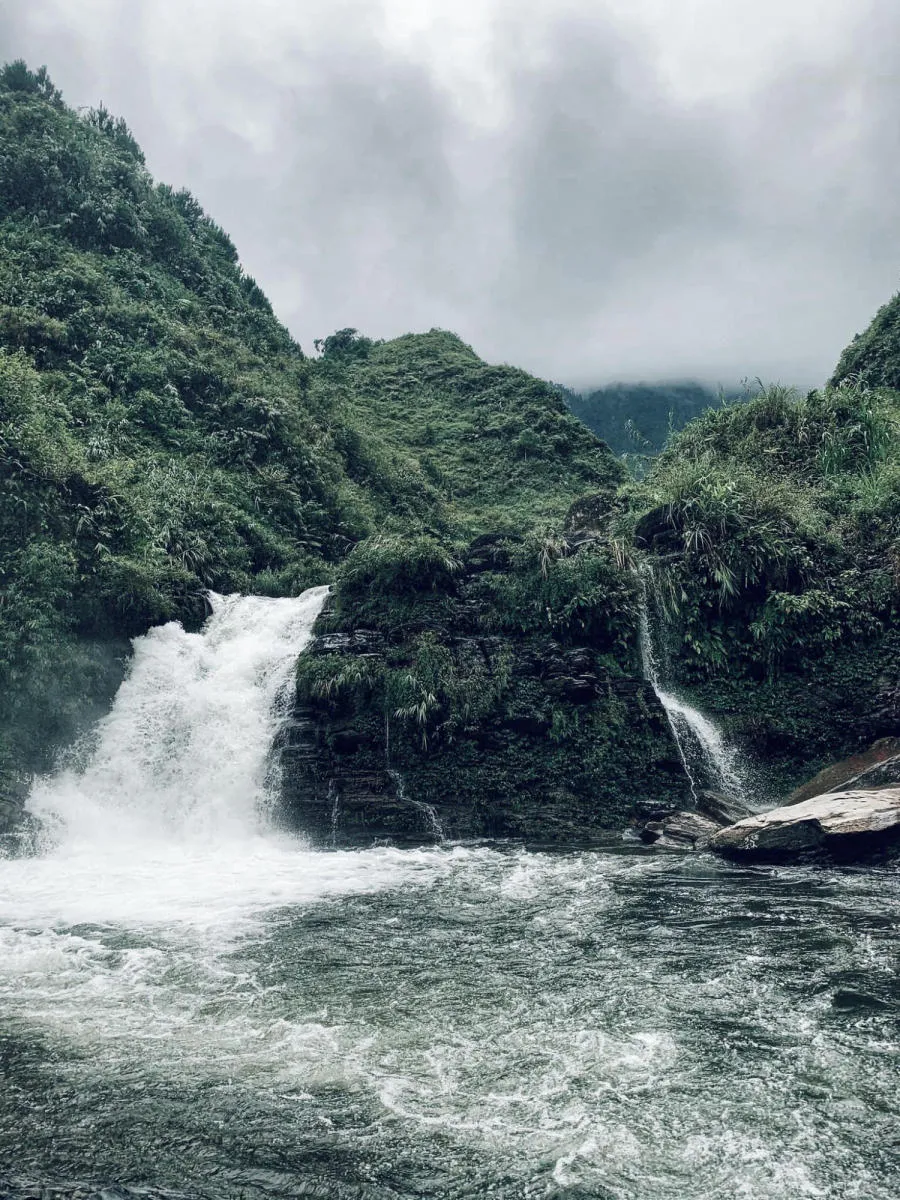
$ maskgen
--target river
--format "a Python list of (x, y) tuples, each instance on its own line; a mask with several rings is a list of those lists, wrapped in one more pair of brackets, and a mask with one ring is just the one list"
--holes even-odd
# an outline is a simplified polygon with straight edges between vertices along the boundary
[(0, 860), (0, 1196), (267, 1197), (632, 1200), (895, 1200), (900, 1191), (897, 927), (900, 880), (890, 869), (738, 868), (704, 854), (665, 853), (623, 841), (598, 849), (549, 852), (508, 843), (323, 851), (267, 828), (265, 755), (294, 652), (307, 636), (323, 595), (293, 602), (224, 600), (202, 636), (169, 626), (138, 642), (131, 677), (80, 762), (36, 786), (32, 806), (56, 831), (40, 855)]

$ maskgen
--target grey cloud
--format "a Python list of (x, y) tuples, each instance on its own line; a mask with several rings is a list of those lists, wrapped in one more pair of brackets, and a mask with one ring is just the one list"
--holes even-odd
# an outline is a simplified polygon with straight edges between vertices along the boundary
[(590, 305), (610, 299), (622, 276), (639, 262), (660, 254), (673, 233), (706, 236), (725, 221), (734, 203), (727, 145), (723, 145), (714, 115), (706, 111), (680, 111), (667, 104), (658, 85), (631, 45), (602, 23), (572, 20), (557, 26), (548, 63), (539, 70), (513, 72), (514, 118), (511, 133), (510, 171), (515, 183), (513, 217), (517, 247), (516, 262), (530, 272), (534, 287), (526, 294), (533, 304), (547, 288)]
[(228, 25), (231, 6), (186, 0), (194, 16), (209, 13), (211, 41), (196, 61), (168, 54), (160, 33), (158, 0), (94, 6), (77, 13), (61, 0), (8, 0), (0, 17), (0, 51), (46, 64), (72, 104), (104, 102), (132, 125), (158, 178), (190, 188), (233, 237), (247, 265), (302, 343), (349, 323), (379, 337), (437, 325), (453, 327), (485, 354), (573, 383), (692, 374), (724, 381), (755, 374), (806, 384), (825, 378), (845, 342), (895, 289), (899, 251), (895, 208), (900, 180), (900, 89), (892, 58), (900, 21), (887, 0), (875, 4), (838, 61), (794, 64), (758, 87), (747, 103), (731, 95), (697, 105), (675, 99), (660, 78), (646, 45), (589, 7), (550, 25), (537, 60), (517, 51), (530, 8), (498, 11), (492, 59), (498, 88), (507, 99), (510, 119), (497, 128), (474, 124), (422, 62), (379, 40), (376, 1), (358, 0), (329, 21), (306, 21), (269, 50), (245, 43)]

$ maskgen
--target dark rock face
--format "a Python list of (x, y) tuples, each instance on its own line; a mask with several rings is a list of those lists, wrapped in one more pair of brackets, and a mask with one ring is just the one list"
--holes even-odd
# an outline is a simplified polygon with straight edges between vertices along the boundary
[[(348, 711), (324, 702), (299, 706), (276, 746), (284, 805), (292, 823), (321, 843), (354, 844), (385, 836), (397, 840), (434, 840), (422, 806), (431, 805), (448, 837), (512, 836), (551, 841), (580, 841), (625, 824), (636, 795), (670, 796), (683, 802), (687, 784), (669, 744), (669, 728), (652, 692), (641, 679), (612, 679), (584, 661), (585, 648), (574, 657), (579, 669), (548, 645), (543, 659), (530, 647), (519, 646), (512, 657), (518, 685), (535, 707), (497, 715), (457, 736), (452, 743), (417, 747), (399, 736), (389, 713)], [(579, 716), (587, 727), (563, 740), (553, 740), (553, 719), (545, 707)], [(492, 651), (477, 639), (461, 638), (450, 645), (455, 660)], [(329, 651), (315, 641), (306, 653), (315, 656)], [(390, 772), (398, 770), (406, 786), (400, 790)], [(619, 741), (606, 717), (624, 732)], [(571, 741), (594, 743), (580, 751)], [(606, 743), (598, 726), (606, 726)]]
[(710, 848), (732, 857), (778, 861), (788, 859), (826, 856), (843, 860), (859, 859), (887, 853), (900, 845), (900, 787), (866, 790), (851, 790), (828, 793), (747, 818), (716, 833), (709, 841)]
[[(790, 662), (774, 673), (755, 669), (742, 654), (740, 644), (729, 645), (727, 660), (707, 674), (696, 671), (683, 657), (675, 660), (675, 686), (684, 690), (702, 711), (715, 713), (726, 740), (741, 747), (757, 768), (764, 792), (777, 804), (785, 796), (797, 801), (839, 787), (846, 787), (866, 769), (900, 753), (900, 718), (900, 626), (894, 624), (868, 639), (843, 639), (834, 644), (810, 643), (809, 656), (798, 662)], [(877, 774), (865, 779), (859, 786), (875, 786)], [(889, 783), (895, 778), (884, 771), (883, 780)]]
[[(558, 629), (529, 601), (518, 630), (504, 606), (519, 584), (514, 569), (508, 570), (509, 538), (479, 538), (462, 556), (461, 572), (435, 590), (404, 595), (381, 610), (379, 597), (337, 598), (320, 620), (320, 631), (300, 661), (297, 707), (277, 746), (285, 819), (321, 844), (350, 844), (378, 839), (434, 841), (433, 813), (447, 837), (520, 837), (545, 842), (584, 842), (624, 828), (637, 802), (681, 808), (688, 800), (688, 787), (662, 707), (643, 678), (633, 625), (615, 640), (602, 628)], [(396, 698), (414, 682), (423, 712)]]
[(634, 541), (638, 549), (664, 555), (680, 550), (679, 540), (667, 506), (660, 506), (644, 514), (635, 526)]
[(699, 792), (696, 799), (696, 806), (697, 812), (714, 823), (718, 826), (724, 826), (732, 824), (752, 814), (748, 807), (735, 797), (711, 790), (704, 789)]
[(858, 787), (862, 788), (900, 784), (900, 737), (886, 737), (875, 742), (868, 749), (823, 769), (812, 779), (794, 791), (788, 800), (787, 804), (795, 804), (824, 793)]

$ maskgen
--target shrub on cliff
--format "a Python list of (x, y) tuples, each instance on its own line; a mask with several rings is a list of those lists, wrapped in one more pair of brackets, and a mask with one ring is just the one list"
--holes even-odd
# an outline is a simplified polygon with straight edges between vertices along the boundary
[(711, 668), (720, 664), (723, 645), (731, 645), (736, 668), (742, 659), (757, 660), (772, 670), (790, 660), (814, 659), (823, 646), (846, 638), (861, 638), (884, 629), (897, 609), (896, 567), (900, 554), (896, 482), (900, 473), (900, 398), (896, 393), (848, 384), (800, 397), (783, 388), (770, 388), (745, 405), (710, 411), (677, 434), (643, 481), (630, 489), (630, 510), (617, 518), (616, 535), (660, 556), (665, 567), (667, 593), (683, 624), (686, 645)]

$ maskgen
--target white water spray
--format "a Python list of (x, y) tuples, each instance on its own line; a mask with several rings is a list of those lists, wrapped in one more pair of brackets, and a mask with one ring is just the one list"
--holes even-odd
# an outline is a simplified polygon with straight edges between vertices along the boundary
[(109, 715), (99, 723), (81, 769), (67, 769), (36, 783), (27, 807), (42, 820), (57, 845), (101, 847), (113, 843), (140, 846), (146, 841), (209, 842), (239, 838), (260, 830), (274, 791), (267, 770), (272, 739), (288, 705), (295, 659), (309, 639), (329, 588), (316, 586), (295, 599), (211, 595), (212, 614), (200, 633), (187, 633), (177, 622), (164, 625), (135, 640), (133, 662)]
[(693, 795), (696, 800), (702, 776), (709, 778), (718, 790), (730, 796), (747, 799), (748, 787), (740, 767), (737, 749), (727, 745), (720, 730), (709, 718), (665, 688), (662, 684), (660, 654), (654, 634), (653, 618), (659, 619), (660, 604), (655, 589), (655, 581), (650, 563), (641, 563), (638, 575), (641, 588), (641, 600), (639, 616), (639, 634), (644, 674), (665, 711)]

